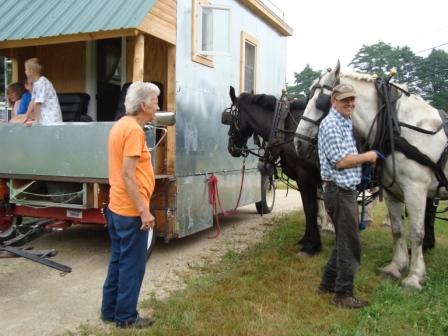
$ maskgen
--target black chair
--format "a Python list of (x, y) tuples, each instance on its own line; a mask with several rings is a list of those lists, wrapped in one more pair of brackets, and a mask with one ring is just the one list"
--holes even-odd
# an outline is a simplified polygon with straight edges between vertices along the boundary
[(63, 121), (67, 122), (93, 121), (91, 117), (87, 115), (88, 107), (90, 96), (86, 93), (61, 93), (57, 94), (58, 98), (61, 109)]

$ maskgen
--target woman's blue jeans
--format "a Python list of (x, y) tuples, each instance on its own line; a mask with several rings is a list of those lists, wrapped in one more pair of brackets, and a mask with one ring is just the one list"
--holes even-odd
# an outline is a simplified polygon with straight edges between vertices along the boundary
[(118, 325), (135, 322), (138, 316), (137, 305), (140, 289), (144, 276), (147, 258), (147, 251), (148, 231), (140, 230), (141, 224), (141, 217), (120, 216), (107, 208), (106, 215), (111, 243), (112, 252), (107, 275), (103, 288), (103, 296), (101, 312), (103, 319), (110, 320), (114, 320)]

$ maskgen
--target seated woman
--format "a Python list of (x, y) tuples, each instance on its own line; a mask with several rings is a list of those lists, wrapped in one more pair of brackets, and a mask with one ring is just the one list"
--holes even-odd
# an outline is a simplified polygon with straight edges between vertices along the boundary
[(9, 105), (12, 109), (12, 111), (11, 118), (17, 117), (16, 116), (16, 114), (19, 108), (21, 99), (24, 92), (25, 92), (25, 88), (24, 87), (21, 83), (15, 82), (16, 83), (11, 83), (7, 88), (6, 92)]
[(18, 107), (15, 112), (15, 115), (11, 118), (10, 123), (22, 123), (25, 121), (28, 110), (30, 108), (29, 114), (31, 113), (32, 109), (32, 105), (30, 104), (31, 100), (31, 94), (33, 85), (32, 82), (27, 80), (24, 87), (26, 89), (21, 98)]

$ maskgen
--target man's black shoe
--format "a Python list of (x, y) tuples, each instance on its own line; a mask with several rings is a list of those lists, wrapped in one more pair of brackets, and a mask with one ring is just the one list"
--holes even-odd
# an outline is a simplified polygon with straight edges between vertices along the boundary
[(137, 319), (133, 322), (126, 322), (118, 323), (117, 321), (117, 327), (122, 328), (130, 328), (141, 329), (146, 328), (152, 326), (155, 322), (155, 320), (148, 318), (137, 317)]
[(363, 301), (358, 299), (351, 294), (336, 294), (332, 300), (331, 303), (341, 308), (352, 309), (358, 309), (363, 308), (369, 304), (369, 302), (367, 301)]

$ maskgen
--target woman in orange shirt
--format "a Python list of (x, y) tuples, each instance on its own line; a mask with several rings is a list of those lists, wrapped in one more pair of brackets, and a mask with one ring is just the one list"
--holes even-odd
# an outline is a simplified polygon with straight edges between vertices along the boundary
[(112, 253), (107, 276), (103, 288), (103, 298), (101, 311), (103, 321), (114, 321), (118, 327), (144, 328), (151, 325), (155, 322), (149, 318), (143, 318), (139, 316), (136, 308), (139, 294), (145, 271), (148, 236), (148, 230), (154, 228), (155, 220), (149, 209), (149, 202), (154, 189), (155, 179), (149, 151), (147, 147), (143, 129), (144, 125), (155, 118), (155, 112), (159, 109), (158, 102), (159, 88), (152, 83), (136, 82), (129, 87), (125, 100), (126, 115), (119, 120), (110, 130), (108, 144), (109, 166), (110, 202), (106, 213), (112, 248)]

